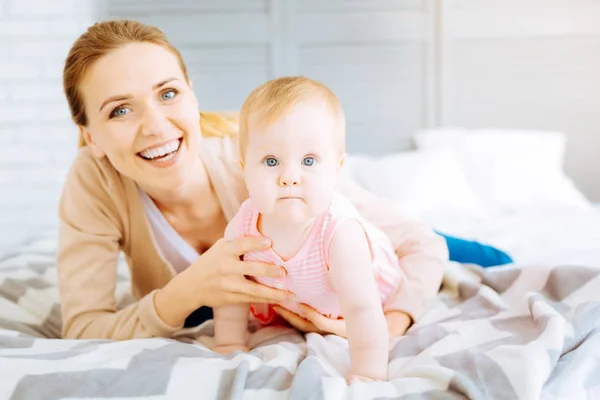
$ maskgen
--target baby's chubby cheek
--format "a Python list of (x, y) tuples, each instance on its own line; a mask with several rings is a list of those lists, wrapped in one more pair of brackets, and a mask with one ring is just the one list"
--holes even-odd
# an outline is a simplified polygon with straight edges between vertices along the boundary
[(273, 208), (276, 201), (276, 197), (265, 188), (249, 188), (249, 195), (253, 205), (262, 213), (266, 213), (270, 212)]
[(277, 191), (273, 188), (260, 182), (256, 182), (256, 180), (252, 181), (248, 181), (247, 184), (248, 193), (254, 207), (260, 212), (264, 214), (268, 214), (272, 212), (277, 200)]

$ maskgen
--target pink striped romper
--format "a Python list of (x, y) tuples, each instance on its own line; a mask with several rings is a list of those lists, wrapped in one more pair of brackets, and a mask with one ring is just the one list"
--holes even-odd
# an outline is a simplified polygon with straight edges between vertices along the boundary
[[(282, 306), (302, 316), (298, 305), (302, 303), (309, 305), (324, 315), (334, 318), (342, 317), (337, 296), (330, 279), (328, 271), (328, 250), (331, 239), (339, 226), (348, 219), (356, 219), (361, 223), (365, 230), (370, 246), (372, 257), (371, 265), (380, 293), (382, 304), (395, 289), (401, 280), (402, 274), (397, 257), (390, 241), (386, 235), (360, 216), (358, 212), (350, 202), (340, 194), (336, 194), (327, 210), (317, 218), (306, 240), (295, 255), (286, 262), (272, 249), (247, 253), (243, 259), (272, 263), (284, 267), (288, 273), (283, 278), (269, 277), (260, 277), (255, 280), (269, 286), (288, 290), (296, 294), (296, 301), (283, 303)], [(262, 236), (258, 229), (258, 212), (252, 205), (251, 200), (245, 200), (234, 219), (234, 236)], [(267, 304), (251, 304), (251, 314), (261, 323), (265, 325), (275, 323), (278, 315)], [(359, 287), (356, 293), (360, 293)]]

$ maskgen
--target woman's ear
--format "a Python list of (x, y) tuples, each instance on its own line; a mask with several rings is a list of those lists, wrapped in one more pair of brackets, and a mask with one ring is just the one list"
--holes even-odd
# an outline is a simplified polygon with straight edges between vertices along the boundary
[(94, 156), (98, 158), (102, 158), (106, 155), (104, 151), (99, 147), (93, 139), (90, 131), (85, 128), (86, 127), (80, 126), (79, 127), (81, 137), (83, 137), (86, 143), (90, 148), (91, 149)]

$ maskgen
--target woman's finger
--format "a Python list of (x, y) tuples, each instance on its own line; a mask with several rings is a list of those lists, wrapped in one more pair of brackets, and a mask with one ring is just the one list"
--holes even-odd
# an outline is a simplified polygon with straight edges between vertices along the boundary
[(235, 287), (233, 289), (234, 292), (240, 293), (245, 295), (249, 298), (259, 298), (268, 299), (268, 302), (273, 303), (277, 303), (287, 301), (291, 301), (295, 299), (294, 293), (284, 290), (273, 288), (250, 280), (244, 279)]
[(314, 332), (318, 332), (317, 327), (311, 322), (288, 310), (274, 305), (273, 310), (283, 318), (291, 325), (298, 330), (305, 333)]
[(230, 242), (231, 249), (232, 253), (237, 256), (241, 256), (249, 252), (253, 251), (264, 250), (268, 248), (271, 244), (270, 240), (266, 237), (254, 236), (245, 236), (243, 237), (236, 238)]
[(302, 304), (300, 306), (309, 321), (320, 331), (326, 333), (332, 334), (346, 338), (347, 337), (345, 320), (341, 319), (337, 319), (329, 318), (320, 313), (311, 307), (307, 305)]
[(231, 303), (256, 303), (273, 304), (273, 300), (271, 299), (261, 297), (257, 297), (246, 294), (240, 293), (232, 293), (228, 299)]
[(241, 261), (234, 264), (234, 271), (231, 273), (238, 273), (244, 275), (256, 277), (281, 277), (285, 276), (285, 269), (277, 266), (273, 264), (255, 261)]

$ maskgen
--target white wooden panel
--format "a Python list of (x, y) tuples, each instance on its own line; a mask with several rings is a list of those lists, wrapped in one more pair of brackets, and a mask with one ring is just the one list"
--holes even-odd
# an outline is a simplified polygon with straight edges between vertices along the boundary
[(590, 35), (600, 35), (600, 3), (592, 5), (572, 4), (568, 6), (550, 5), (539, 5), (535, 6), (527, 4), (512, 8), (504, 7), (464, 9), (454, 10), (450, 16), (452, 29), (450, 33), (453, 38), (486, 37), (514, 37), (537, 36)]
[(424, 13), (418, 12), (398, 12), (358, 13), (341, 13), (335, 14), (329, 13), (299, 14), (296, 29), (298, 41), (307, 42), (320, 42), (324, 41), (343, 42), (384, 42), (404, 40), (424, 40), (426, 33), (426, 22)]
[(244, 46), (240, 47), (230, 46), (224, 46), (210, 47), (206, 46), (190, 47), (181, 47), (180, 50), (185, 60), (201, 109), (224, 110), (239, 110), (248, 94), (259, 84), (269, 79), (268, 70), (268, 47), (264, 46)]
[(348, 151), (375, 154), (401, 150), (411, 146), (410, 136), (417, 130), (432, 124), (435, 111), (434, 90), (434, 48), (433, 44), (434, 34), (432, 1), (340, 0), (322, 1), (295, 1), (298, 12), (292, 11), (294, 16), (284, 28), (294, 37), (286, 50), (287, 70), (292, 73), (306, 75), (324, 82), (336, 92), (344, 107), (347, 119)]
[[(500, 123), (514, 125), (536, 122), (550, 126), (558, 122), (569, 120), (581, 111), (582, 116), (598, 108), (600, 102), (600, 38), (584, 38), (575, 37), (551, 40), (542, 38), (474, 39), (455, 41), (453, 49), (453, 79), (455, 83), (454, 101), (456, 121), (480, 125)], [(596, 113), (595, 129), (600, 130), (600, 113)]]
[(220, 12), (246, 12), (250, 11), (259, 12), (264, 12), (269, 1), (261, 0), (165, 0), (109, 0), (109, 9), (116, 14), (124, 16), (134, 16), (162, 14), (178, 14), (190, 12), (211, 12), (215, 13)]
[[(159, 27), (176, 46), (194, 44), (205, 44), (209, 46), (216, 46), (226, 43), (249, 44), (264, 44), (270, 39), (268, 30), (269, 20), (267, 15), (238, 13), (230, 14), (203, 15), (199, 13), (187, 15), (142, 15), (134, 17), (140, 22)], [(119, 14), (115, 14), (111, 9), (111, 16), (123, 17)]]
[(312, 13), (319, 12), (334, 12), (338, 13), (351, 12), (377, 12), (386, 11), (409, 10), (420, 10), (424, 9), (426, 0), (325, 0), (302, 0), (297, 2), (297, 10), (300, 12), (308, 12)]
[(452, 7), (455, 9), (491, 9), (510, 8), (514, 10), (517, 10), (522, 7), (534, 6), (539, 8), (540, 10), (548, 6), (561, 6), (565, 8), (568, 7), (582, 5), (591, 5), (598, 4), (599, 0), (445, 0), (452, 3)]

